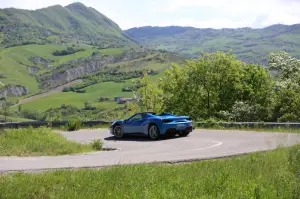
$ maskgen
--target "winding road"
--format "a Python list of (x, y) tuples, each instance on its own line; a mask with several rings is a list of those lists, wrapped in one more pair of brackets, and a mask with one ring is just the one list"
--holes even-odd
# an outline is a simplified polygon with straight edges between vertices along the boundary
[(85, 154), (48, 157), (0, 157), (0, 172), (24, 171), (29, 172), (34, 172), (46, 170), (59, 169), (94, 168), (118, 165), (143, 163), (164, 162), (175, 162), (210, 159), (224, 157), (228, 157), (253, 152), (269, 150), (275, 149), (279, 146), (289, 146), (300, 143), (300, 134), (282, 133), (267, 133), (243, 131), (221, 130), (194, 130), (188, 137), (169, 139), (161, 139), (157, 141), (151, 141), (146, 138), (140, 137), (131, 137), (117, 140), (109, 134), (107, 129), (96, 129), (94, 130), (82, 130), (75, 132), (61, 132), (67, 139), (83, 143), (87, 143), (91, 142), (95, 139), (102, 139), (106, 148), (113, 148), (118, 149), (113, 151), (104, 151)]

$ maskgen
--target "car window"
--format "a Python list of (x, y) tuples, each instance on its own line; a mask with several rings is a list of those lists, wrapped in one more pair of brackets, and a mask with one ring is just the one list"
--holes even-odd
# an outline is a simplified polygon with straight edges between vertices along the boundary
[(131, 120), (137, 120), (142, 119), (142, 115), (140, 114), (138, 114), (134, 116), (129, 120), (133, 121)]

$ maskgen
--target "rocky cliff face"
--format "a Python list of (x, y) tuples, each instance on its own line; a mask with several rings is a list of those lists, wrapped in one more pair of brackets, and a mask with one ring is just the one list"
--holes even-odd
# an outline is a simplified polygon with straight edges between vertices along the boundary
[(22, 86), (18, 85), (14, 86), (7, 86), (4, 88), (0, 90), (0, 98), (7, 97), (13, 97), (24, 96), (28, 94), (29, 94), (29, 90), (26, 88)]
[(78, 60), (78, 62), (72, 61), (74, 62), (70, 63), (74, 65), (72, 67), (65, 70), (61, 70), (64, 68), (59, 68), (50, 75), (42, 77), (42, 79), (41, 79), (43, 83), (42, 88), (53, 88), (65, 84), (69, 82), (77, 79), (85, 75), (94, 73), (98, 71), (103, 67), (109, 64), (112, 64), (120, 62), (132, 60), (137, 59), (141, 57), (145, 57), (148, 53), (146, 51), (138, 52), (133, 51), (129, 51), (120, 55), (114, 56), (105, 56), (99, 57), (91, 56), (93, 57), (86, 60)]

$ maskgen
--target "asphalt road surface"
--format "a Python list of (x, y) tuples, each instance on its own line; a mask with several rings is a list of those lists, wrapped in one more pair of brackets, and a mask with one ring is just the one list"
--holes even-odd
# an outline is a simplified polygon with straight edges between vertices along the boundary
[(176, 162), (224, 157), (252, 152), (269, 150), (274, 149), (279, 146), (289, 146), (300, 143), (300, 134), (248, 132), (247, 131), (195, 130), (187, 137), (170, 139), (161, 139), (157, 141), (151, 141), (146, 138), (140, 137), (131, 137), (117, 140), (109, 134), (107, 129), (97, 129), (95, 130), (82, 130), (75, 132), (60, 132), (69, 139), (83, 143), (87, 143), (97, 139), (102, 139), (104, 142), (104, 147), (119, 149), (112, 151), (103, 151), (86, 154), (49, 157), (0, 157), (0, 172), (21, 171), (39, 171), (55, 169), (86, 168), (94, 168), (108, 166), (127, 164), (162, 162)]

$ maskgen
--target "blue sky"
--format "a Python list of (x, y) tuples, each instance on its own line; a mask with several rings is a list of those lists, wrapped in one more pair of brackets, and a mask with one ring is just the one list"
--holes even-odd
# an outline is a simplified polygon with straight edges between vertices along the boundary
[(88, 6), (93, 7), (113, 20), (123, 29), (150, 25), (155, 26), (167, 26), (171, 25), (192, 26), (202, 28), (230, 28), (247, 27), (260, 28), (279, 23), (288, 25), (293, 24), (300, 23), (300, 0), (75, 0), (11, 0), (1, 0), (0, 7), (3, 8), (12, 7), (26, 9), (36, 9), (58, 4), (65, 6), (74, 2), (80, 2)]

